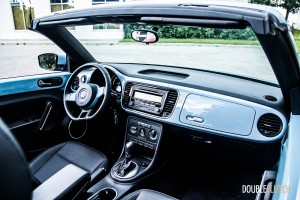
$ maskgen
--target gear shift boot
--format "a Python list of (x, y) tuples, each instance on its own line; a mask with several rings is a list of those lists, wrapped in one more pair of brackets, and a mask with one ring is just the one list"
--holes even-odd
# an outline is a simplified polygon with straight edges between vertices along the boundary
[(122, 178), (128, 178), (132, 177), (137, 173), (139, 168), (137, 164), (135, 162), (131, 161), (131, 158), (133, 154), (134, 146), (134, 142), (130, 141), (131, 142), (127, 142), (125, 146), (125, 158), (114, 167), (114, 172), (117, 177)]
[(126, 158), (124, 158), (124, 160), (120, 162), (114, 167), (114, 171), (115, 175), (119, 178), (130, 178), (137, 174), (137, 173), (139, 169), (138, 165), (133, 161), (129, 160)]

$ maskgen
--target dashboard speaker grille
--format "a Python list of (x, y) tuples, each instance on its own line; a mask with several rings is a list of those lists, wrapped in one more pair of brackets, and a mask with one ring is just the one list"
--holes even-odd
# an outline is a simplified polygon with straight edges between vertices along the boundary
[(127, 107), (128, 105), (128, 103), (130, 99), (129, 95), (130, 93), (131, 88), (133, 85), (133, 83), (131, 82), (127, 82), (125, 86), (123, 100), (123, 106)]
[(178, 92), (174, 90), (170, 90), (167, 97), (166, 102), (163, 109), (163, 117), (167, 117), (170, 116), (173, 110), (177, 100), (178, 96)]
[(277, 115), (268, 113), (269, 114), (266, 114), (262, 115), (258, 121), (257, 126), (258, 129), (261, 134), (267, 137), (273, 137), (277, 135), (281, 132), (282, 128), (282, 121)]

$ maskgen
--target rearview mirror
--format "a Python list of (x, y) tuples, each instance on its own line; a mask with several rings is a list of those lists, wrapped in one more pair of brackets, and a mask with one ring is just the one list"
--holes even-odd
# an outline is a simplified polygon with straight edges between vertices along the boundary
[(152, 30), (140, 29), (142, 30), (133, 30), (131, 33), (131, 35), (132, 39), (138, 42), (146, 43), (147, 44), (151, 43), (155, 43), (157, 42), (159, 38), (157, 32), (156, 32)]
[(54, 71), (66, 71), (67, 69), (67, 60), (66, 55), (63, 55), (51, 53), (46, 53), (38, 56), (38, 58), (39, 66), (43, 69)]

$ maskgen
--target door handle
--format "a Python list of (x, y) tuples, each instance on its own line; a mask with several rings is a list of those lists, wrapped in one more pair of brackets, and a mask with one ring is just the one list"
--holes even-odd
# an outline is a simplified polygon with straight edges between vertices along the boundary
[(204, 119), (203, 118), (189, 115), (185, 117), (187, 118), (186, 119), (190, 121), (201, 123), (205, 122), (204, 121)]
[(63, 82), (62, 78), (60, 77), (56, 77), (52, 78), (49, 78), (37, 80), (39, 81), (37, 83), (39, 87), (47, 87), (58, 86), (62, 84)]
[(48, 87), (52, 86), (52, 83), (47, 83), (42, 80), (39, 80), (38, 82), (38, 86), (43, 87)]

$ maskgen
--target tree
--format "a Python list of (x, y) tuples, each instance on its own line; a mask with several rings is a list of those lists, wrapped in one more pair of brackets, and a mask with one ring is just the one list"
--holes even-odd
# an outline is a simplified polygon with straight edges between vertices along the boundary
[(281, 1), (283, 2), (279, 5), (282, 7), (286, 9), (286, 14), (285, 18), (287, 21), (289, 14), (290, 13), (297, 13), (295, 12), (299, 11), (300, 5), (300, 0), (284, 0), (286, 1)]
[(296, 13), (300, 8), (300, 0), (251, 0), (248, 2), (252, 3), (268, 5), (277, 7), (281, 7), (285, 9), (286, 9), (286, 14), (285, 19), (287, 20), (289, 16), (289, 13)]
[[(261, 4), (265, 5), (274, 6), (276, 7), (280, 5), (280, 2), (283, 0), (249, 0), (250, 3)], [(290, 0), (285, 0), (288, 1)]]

